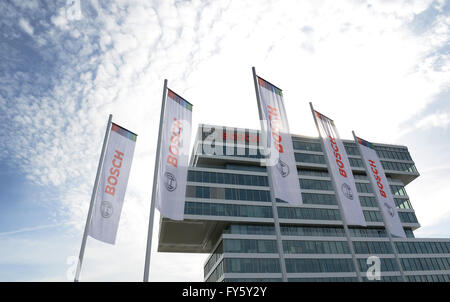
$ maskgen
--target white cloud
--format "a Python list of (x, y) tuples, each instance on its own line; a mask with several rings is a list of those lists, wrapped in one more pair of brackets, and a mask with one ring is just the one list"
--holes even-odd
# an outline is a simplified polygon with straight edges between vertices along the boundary
[(20, 18), (19, 23), (19, 25), (22, 29), (24, 31), (31, 36), (33, 36), (34, 32), (34, 30), (33, 28), (27, 20), (23, 18)]
[(35, 0), (23, 1), (17, 0), (15, 0), (13, 1), (15, 5), (20, 7), (24, 9), (34, 10), (38, 8), (39, 6), (38, 2)]
[(437, 127), (446, 128), (450, 122), (450, 116), (448, 113), (444, 112), (442, 113), (437, 113), (429, 115), (423, 118), (417, 122), (416, 127), (419, 128), (424, 128)]
[(6, 236), (13, 235), (30, 232), (51, 228), (62, 226), (64, 224), (54, 224), (50, 225), (45, 225), (33, 227), (26, 228), (10, 231), (4, 232), (0, 232), (0, 236)]
[[(449, 224), (450, 210), (448, 206), (448, 198), (450, 191), (448, 183), (450, 172), (450, 166), (440, 165), (441, 166), (425, 168), (421, 173), (420, 177), (408, 186), (406, 188), (417, 217), (424, 230), (420, 229), (418, 233), (425, 235), (427, 231), (440, 224)], [(444, 230), (441, 230), (440, 233), (449, 236), (450, 234), (448, 229)]]

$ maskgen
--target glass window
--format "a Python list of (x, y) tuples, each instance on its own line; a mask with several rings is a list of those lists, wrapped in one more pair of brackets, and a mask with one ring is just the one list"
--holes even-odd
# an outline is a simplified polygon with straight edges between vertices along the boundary
[[(329, 271), (327, 267), (327, 262), (328, 262), (327, 260), (329, 259), (321, 259), (319, 260), (320, 266), (320, 271), (323, 272), (327, 272)], [(330, 272), (332, 268), (330, 266)]]
[(421, 249), (420, 243), (418, 242), (412, 242), (413, 250), (416, 252), (414, 253), (421, 254), (423, 253)]
[(312, 272), (320, 272), (319, 260), (315, 259), (309, 259), (305, 261), (312, 263), (311, 264), (312, 268)]
[(330, 244), (331, 246), (332, 242), (331, 242), (324, 242), (323, 247), (323, 253), (330, 254), (331, 252)]
[(402, 266), (405, 271), (410, 271), (411, 269), (411, 267), (409, 263), (409, 259), (407, 258), (402, 258), (401, 260), (400, 258)]
[(392, 259), (389, 258), (385, 258), (383, 262), (384, 262), (386, 272), (387, 271), (393, 271), (395, 270), (392, 262)]
[(415, 271), (418, 270), (422, 270), (422, 267), (421, 267), (419, 259), (410, 258), (409, 261), (409, 262), (411, 266), (411, 270)]
[(404, 242), (405, 252), (407, 254), (411, 254), (416, 252), (412, 249), (414, 249), (411, 242)]
[(343, 254), (344, 253), (344, 249), (341, 243), (342, 242), (336, 242), (336, 246), (339, 254)]
[(337, 246), (337, 242), (330, 242), (330, 249), (332, 254), (338, 254), (339, 252), (339, 250)]
[(403, 242), (396, 242), (396, 247), (398, 251), (398, 253), (403, 254), (405, 253), (405, 243)]
[(414, 263), (415, 270), (426, 270), (426, 265), (424, 261), (421, 261), (424, 259), (420, 259), (414, 258), (412, 260)]

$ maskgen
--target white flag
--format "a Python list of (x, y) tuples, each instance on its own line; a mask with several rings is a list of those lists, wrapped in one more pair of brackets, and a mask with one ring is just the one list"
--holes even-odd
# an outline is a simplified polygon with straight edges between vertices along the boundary
[(261, 78), (257, 77), (260, 100), (260, 104), (261, 120), (266, 121), (266, 129), (261, 129), (261, 133), (265, 136), (263, 142), (270, 151), (269, 156), (269, 161), (267, 169), (271, 169), (273, 188), (275, 197), (292, 204), (298, 205), (302, 205), (302, 199), (292, 141), (289, 130), (288, 121), (283, 102), (282, 91), (278, 88)]
[(133, 133), (121, 127), (116, 124), (112, 123), (101, 174), (99, 181), (99, 186), (95, 196), (94, 205), (89, 231), (89, 235), (96, 239), (114, 245), (118, 228), (123, 203), (136, 142), (136, 135)]
[(361, 155), (368, 177), (370, 180), (375, 195), (378, 201), (379, 207), (383, 214), (385, 221), (387, 230), (394, 236), (406, 238), (406, 235), (402, 226), (388, 182), (384, 170), (377, 154), (372, 144), (360, 138), (355, 137), (355, 140), (359, 148)]
[(330, 119), (316, 111), (314, 111), (314, 117), (318, 125), (320, 136), (325, 149), (324, 152), (327, 157), (330, 164), (329, 169), (331, 176), (335, 183), (337, 192), (346, 221), (348, 225), (354, 225), (367, 226), (362, 210), (359, 199), (354, 179), (346, 151), (335, 126), (333, 120)]
[(186, 188), (188, 167), (191, 132), (192, 105), (169, 89), (167, 89), (167, 96), (161, 138), (161, 150), (158, 175), (158, 183), (156, 205), (160, 212), (163, 216), (175, 220), (183, 220), (184, 216), (184, 212)]

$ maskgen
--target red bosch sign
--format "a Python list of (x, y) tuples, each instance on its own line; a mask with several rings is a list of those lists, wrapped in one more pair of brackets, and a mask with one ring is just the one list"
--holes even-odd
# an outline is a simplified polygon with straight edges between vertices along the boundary
[(344, 177), (347, 178), (347, 174), (345, 170), (344, 164), (342, 161), (342, 157), (340, 153), (339, 152), (339, 148), (336, 142), (334, 137), (329, 136), (331, 147), (333, 151), (334, 155), (336, 159), (336, 163), (339, 169), (339, 173)]
[(284, 151), (282, 143), (282, 138), (280, 134), (280, 131), (281, 121), (279, 117), (278, 109), (274, 108), (269, 105), (267, 105), (269, 116), (270, 123), (272, 134), (272, 139), (275, 147), (278, 151), (279, 153), (283, 153)]
[(374, 161), (369, 159), (368, 161), (370, 164), (371, 170), (375, 179), (378, 188), (381, 196), (385, 198), (387, 198), (385, 191), (383, 190), (384, 188), (383, 184), (381, 182), (381, 178), (379, 175), (379, 171)]
[(118, 183), (118, 178), (120, 174), (120, 167), (121, 169), (124, 153), (117, 150), (115, 150), (115, 152), (114, 156), (112, 160), (112, 166), (114, 166), (109, 169), (110, 174), (107, 179), (108, 186), (107, 184), (105, 187), (105, 193), (115, 196), (116, 186)]
[(169, 149), (169, 153), (167, 157), (167, 163), (173, 166), (173, 167), (177, 167), (178, 163), (178, 159), (180, 143), (180, 138), (183, 127), (183, 125), (181, 121), (174, 117), (171, 130), (171, 135)]

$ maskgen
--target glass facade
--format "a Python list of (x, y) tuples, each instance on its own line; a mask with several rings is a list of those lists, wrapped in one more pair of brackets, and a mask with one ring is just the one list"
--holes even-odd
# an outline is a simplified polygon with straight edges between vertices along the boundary
[(278, 258), (224, 258), (224, 268), (226, 272), (233, 273), (280, 273), (280, 263)]
[(354, 248), (356, 254), (393, 254), (393, 250), (389, 241), (353, 241)]
[(407, 276), (407, 281), (410, 282), (450, 282), (450, 275), (448, 274), (436, 274), (432, 275), (413, 275)]
[(352, 259), (325, 259), (285, 259), (286, 263), (286, 268), (288, 273), (320, 273), (334, 272), (332, 273), (341, 272), (355, 272), (353, 265)]
[(260, 235), (275, 235), (275, 229), (273, 225), (239, 225), (233, 224), (224, 229), (223, 233), (226, 234), (241, 234)]
[(349, 254), (350, 252), (347, 241), (310, 241), (288, 240), (283, 240), (283, 247), (284, 253), (289, 254)]
[(272, 218), (273, 216), (272, 210), (270, 206), (257, 206), (245, 205), (231, 204), (219, 203), (197, 202), (185, 202), (185, 214), (190, 215), (215, 216), (228, 216), (243, 217), (266, 218)]
[(308, 236), (321, 237), (319, 236), (326, 237), (344, 237), (345, 235), (343, 227), (315, 227), (309, 226), (287, 225), (280, 226), (281, 231), (281, 235), (288, 236)]
[[(270, 194), (268, 188), (268, 181), (266, 176), (211, 172), (205, 171), (194, 171), (190, 170), (188, 174), (188, 181), (192, 183), (198, 183), (203, 185), (187, 185), (186, 197), (190, 197), (214, 199), (257, 201), (270, 201)], [(320, 172), (314, 170), (300, 169), (299, 174), (302, 178), (299, 179), (300, 187), (304, 190), (324, 191), (324, 193), (302, 193), (303, 199), (305, 204), (314, 204), (337, 205), (337, 201), (333, 192), (333, 188), (331, 180), (303, 178), (307, 175), (313, 176), (324, 175)], [(356, 182), (356, 186), (358, 193), (362, 193), (359, 197), (362, 207), (377, 207), (377, 203), (374, 196), (361, 195), (364, 194), (372, 194), (372, 189), (368, 181), (362, 182), (358, 180), (363, 175), (358, 175)], [(390, 185), (392, 194), (396, 197), (394, 200), (398, 209), (412, 209), (404, 186), (398, 185)], [(204, 186), (209, 183), (212, 184), (219, 184), (239, 186), (247, 186), (258, 187), (261, 189), (241, 189), (233, 187), (222, 187)], [(327, 176), (329, 172), (324, 172)]]
[(446, 271), (450, 271), (450, 257), (436, 257), (432, 258), (401, 258), (401, 262), (404, 270), (407, 271), (440, 271), (438, 270)]
[(236, 185), (259, 186), (268, 187), (268, 181), (266, 176), (251, 175), (247, 175), (231, 173), (210, 172), (206, 171), (188, 171), (188, 181), (192, 182), (209, 183), (231, 184)]
[[(216, 145), (221, 154), (206, 155), (203, 143), (197, 144), (188, 174), (188, 184), (186, 192), (185, 219), (196, 223), (207, 222), (206, 240), (198, 250), (208, 245), (209, 256), (204, 265), (204, 280), (210, 282), (279, 282), (283, 280), (280, 262), (280, 252), (284, 255), (287, 282), (346, 282), (369, 281), (365, 275), (370, 266), (367, 262), (368, 256), (379, 256), (381, 268), (381, 282), (437, 282), (450, 281), (450, 239), (422, 239), (414, 237), (414, 230), (420, 227), (405, 186), (419, 175), (407, 147), (375, 144), (375, 148), (385, 170), (399, 215), (407, 238), (394, 238), (392, 244), (383, 225), (383, 219), (363, 166), (357, 146), (351, 141), (344, 142), (354, 177), (359, 198), (368, 227), (349, 226), (350, 241), (346, 236), (337, 201), (320, 142), (317, 138), (293, 136), (294, 155), (297, 162), (297, 169), (304, 205), (292, 206), (278, 199), (274, 207), (277, 212), (280, 235), (277, 240), (274, 216), (265, 167), (259, 162), (263, 157), (261, 152), (251, 144), (259, 140), (258, 132), (250, 130), (218, 127), (218, 136), (226, 139), (226, 145)], [(213, 126), (201, 126), (197, 138), (202, 139), (211, 136)], [(181, 232), (190, 225), (180, 223)], [(183, 243), (179, 249), (173, 251), (183, 251)], [(162, 229), (166, 220), (162, 219)], [(394, 252), (393, 243), (398, 256)]]
[(437, 242), (396, 242), (397, 251), (401, 254), (450, 254), (450, 242), (441, 242), (435, 241)]
[(260, 240), (252, 239), (224, 239), (223, 244), (224, 242), (224, 252), (231, 253), (277, 253), (276, 240), (268, 240), (258, 239)]
[[(383, 272), (388, 272), (399, 271), (399, 269), (395, 258), (380, 258), (381, 270)], [(365, 272), (369, 269), (369, 265), (367, 263), (367, 259), (358, 259), (358, 263), (360, 270), (361, 271)]]

